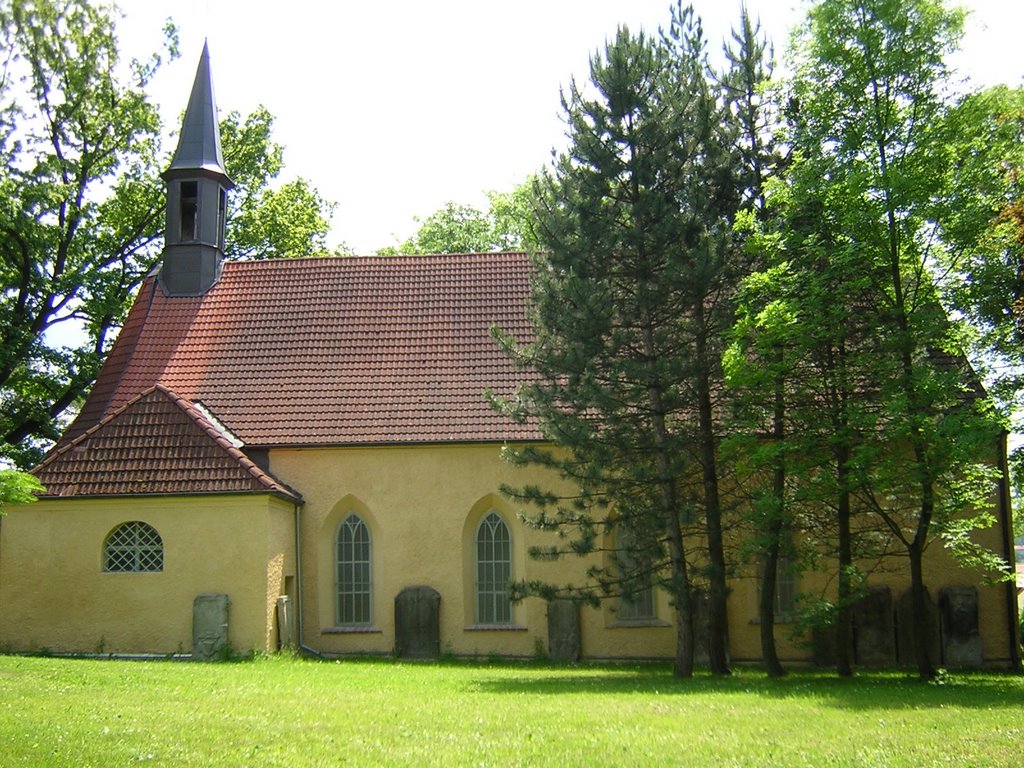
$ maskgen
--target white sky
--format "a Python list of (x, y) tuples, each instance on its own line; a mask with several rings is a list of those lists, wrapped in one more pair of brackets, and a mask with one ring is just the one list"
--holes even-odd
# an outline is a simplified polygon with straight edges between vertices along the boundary
[[(574, 77), (585, 80), (590, 56), (623, 24), (652, 32), (669, 21), (670, 0), (296, 0), (174, 0), (118, 0), (125, 16), (118, 29), (123, 56), (144, 57), (159, 46), (164, 19), (172, 17), (179, 27), (182, 57), (161, 70), (150, 89), (152, 99), (160, 106), (167, 130), (178, 130), (177, 120), (186, 103), (204, 38), (209, 41), (215, 92), (221, 113), (236, 110), (245, 115), (262, 103), (276, 116), (274, 139), (285, 146), (285, 178), (303, 176), (337, 205), (328, 245), (344, 241), (363, 254), (404, 240), (417, 229), (413, 216), (425, 217), (450, 200), (482, 206), (484, 190), (508, 190), (549, 161), (551, 148), (564, 146), (558, 91)], [(968, 0), (971, 11), (963, 53), (953, 63), (980, 84), (1024, 85), (1024, 52), (1019, 42), (1024, 25), (1024, 0)], [(747, 0), (781, 55), (790, 28), (802, 18), (801, 0)], [(713, 53), (739, 15), (739, 0), (694, 0)]]

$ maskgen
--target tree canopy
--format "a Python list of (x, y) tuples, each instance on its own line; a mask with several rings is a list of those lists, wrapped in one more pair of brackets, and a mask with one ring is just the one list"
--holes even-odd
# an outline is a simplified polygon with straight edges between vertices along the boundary
[[(728, 672), (725, 627), (725, 577), (715, 417), (720, 328), (730, 322), (722, 284), (740, 253), (733, 245), (729, 227), (741, 199), (725, 105), (710, 81), (699, 18), (680, 6), (665, 33), (655, 38), (623, 29), (592, 59), (589, 84), (571, 83), (562, 100), (571, 145), (535, 183), (535, 229), (540, 245), (532, 287), (534, 343), (521, 348), (505, 337), (502, 343), (540, 377), (507, 406), (510, 413), (532, 415), (556, 449), (531, 447), (507, 451), (514, 461), (550, 467), (579, 490), (567, 500), (533, 488), (508, 489), (515, 497), (541, 507), (533, 524), (572, 536), (566, 546), (541, 553), (545, 556), (611, 551), (607, 566), (590, 569), (590, 581), (567, 591), (592, 599), (615, 598), (628, 602), (643, 588), (657, 584), (671, 595), (677, 632), (676, 675), (692, 674), (696, 644), (709, 648), (713, 671)], [(709, 593), (709, 638), (698, 637), (694, 627), (699, 585)], [(561, 594), (549, 584), (523, 584), (522, 593)]]
[[(992, 523), (995, 443), (1004, 424), (966, 356), (1019, 331), (1012, 311), (1020, 269), (1016, 191), (1020, 128), (1016, 91), (954, 96), (944, 62), (958, 42), (963, 15), (938, 0), (818, 0), (795, 38), (790, 78), (772, 83), (767, 46), (745, 13), (727, 51), (727, 71), (712, 74), (705, 59), (699, 19), (680, 3), (658, 39), (622, 30), (592, 61), (590, 83), (569, 85), (562, 99), (570, 146), (534, 184), (534, 215), (539, 245), (532, 295), (535, 342), (523, 347), (498, 334), (507, 351), (539, 376), (502, 407), (515, 417), (532, 416), (555, 447), (507, 449), (511, 461), (550, 467), (576, 491), (568, 495), (537, 487), (505, 489), (515, 498), (538, 509), (532, 524), (563, 533), (563, 544), (536, 551), (538, 557), (607, 552), (583, 584), (516, 584), (516, 594), (619, 600), (653, 583), (670, 594), (678, 633), (676, 673), (690, 674), (694, 644), (707, 642), (713, 671), (724, 672), (715, 612), (725, 605), (724, 574), (742, 563), (725, 557), (722, 530), (745, 531), (745, 547), (760, 563), (762, 650), (773, 674), (783, 672), (774, 651), (774, 589), (777, 569), (825, 559), (834, 565), (838, 590), (805, 597), (808, 617), (837, 639), (839, 673), (850, 674), (851, 606), (863, 593), (865, 564), (900, 552), (911, 574), (916, 662), (922, 679), (936, 673), (927, 645), (922, 553), (939, 541), (963, 564), (1005, 574), (1007, 564), (974, 544), (971, 533)], [(694, 605), (706, 594), (707, 637), (694, 637)], [(999, 280), (982, 280), (992, 258)]]
[(532, 180), (528, 179), (509, 192), (487, 191), (489, 206), (483, 211), (471, 205), (449, 201), (441, 208), (424, 218), (415, 218), (420, 225), (414, 236), (397, 246), (387, 246), (377, 250), (378, 255), (468, 253), (520, 250), (534, 247), (530, 206)]
[[(5, 58), (0, 88), (0, 302), (5, 321), (0, 334), (0, 455), (25, 467), (35, 463), (46, 446), (60, 436), (64, 417), (93, 381), (137, 286), (159, 257), (163, 223), (164, 185), (159, 175), (170, 159), (162, 144), (159, 114), (145, 94), (148, 82), (167, 57), (177, 56), (176, 30), (169, 25), (165, 50), (144, 62), (131, 61), (122, 77), (113, 10), (84, 0), (6, 0), (0, 3), (0, 48)], [(332, 207), (302, 178), (277, 186), (271, 184), (282, 170), (282, 148), (271, 140), (272, 116), (261, 106), (245, 119), (233, 112), (221, 124), (228, 173), (238, 182), (239, 193), (232, 197), (229, 226), (232, 259), (316, 255), (322, 250)]]

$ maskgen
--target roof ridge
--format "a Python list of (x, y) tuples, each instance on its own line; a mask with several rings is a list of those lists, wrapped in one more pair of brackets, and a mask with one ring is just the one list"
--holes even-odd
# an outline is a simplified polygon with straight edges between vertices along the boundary
[(248, 268), (279, 269), (286, 265), (323, 264), (331, 264), (355, 262), (369, 262), (394, 263), (421, 260), (445, 260), (470, 257), (520, 257), (529, 256), (531, 252), (524, 250), (512, 250), (508, 251), (488, 251), (474, 252), (384, 255), (376, 254), (307, 256), (291, 258), (247, 260), (225, 260), (224, 265), (233, 269)]

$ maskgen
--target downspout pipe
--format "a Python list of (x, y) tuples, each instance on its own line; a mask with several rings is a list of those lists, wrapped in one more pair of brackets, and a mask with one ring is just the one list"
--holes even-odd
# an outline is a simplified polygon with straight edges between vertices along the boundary
[(303, 591), (302, 547), (301, 504), (296, 503), (294, 509), (295, 555), (296, 577), (296, 617), (297, 643), (299, 652), (323, 658), (323, 654), (319, 651), (307, 646), (304, 641), (304, 625), (303, 616), (304, 612)]
[[(1007, 433), (1003, 431), (998, 439), (999, 467), (1001, 475), (999, 486), (999, 514), (1004, 551), (1003, 557), (1013, 572), (1015, 568), (1015, 550), (1013, 544), (1011, 488), (1010, 480)], [(1008, 624), (1009, 660), (1010, 669), (1019, 675), (1022, 671), (1020, 620), (1018, 609), (1016, 579), (1015, 576), (1005, 583), (1005, 594), (1006, 612)]]

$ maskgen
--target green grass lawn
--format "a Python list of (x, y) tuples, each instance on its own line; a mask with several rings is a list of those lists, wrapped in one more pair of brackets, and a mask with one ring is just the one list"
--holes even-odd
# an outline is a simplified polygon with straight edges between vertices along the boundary
[(1020, 766), (1024, 761), (1024, 678), (989, 674), (951, 675), (940, 684), (920, 684), (905, 673), (866, 674), (844, 681), (823, 673), (797, 672), (778, 682), (746, 669), (727, 679), (674, 680), (666, 666), (589, 666), (558, 668), (527, 664), (401, 663), (391, 660), (319, 662), (277, 657), (238, 663), (141, 662), (0, 656), (0, 766), (334, 766), (338, 765), (511, 766), (749, 765), (764, 766)]

